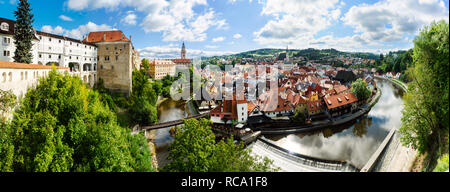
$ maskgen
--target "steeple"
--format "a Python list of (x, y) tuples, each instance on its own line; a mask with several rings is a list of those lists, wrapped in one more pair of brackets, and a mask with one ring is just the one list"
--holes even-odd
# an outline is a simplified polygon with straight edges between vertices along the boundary
[(185, 59), (186, 57), (186, 51), (184, 41), (182, 45), (181, 55), (181, 59)]
[(286, 52), (286, 62), (289, 62), (289, 49), (287, 45)]

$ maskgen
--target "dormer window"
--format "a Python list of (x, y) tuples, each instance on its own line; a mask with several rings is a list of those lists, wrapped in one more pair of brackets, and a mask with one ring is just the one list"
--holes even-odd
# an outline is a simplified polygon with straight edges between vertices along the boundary
[(0, 26), (1, 30), (5, 31), (9, 31), (9, 24), (5, 22), (3, 22), (3, 24), (2, 22)]

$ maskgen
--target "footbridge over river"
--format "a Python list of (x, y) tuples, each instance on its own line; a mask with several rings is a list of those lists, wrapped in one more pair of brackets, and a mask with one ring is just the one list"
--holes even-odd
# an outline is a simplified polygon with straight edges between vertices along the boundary
[(359, 172), (359, 169), (353, 165), (347, 162), (343, 161), (325, 160), (311, 157), (288, 151), (287, 149), (282, 148), (263, 138), (260, 138), (255, 142), (248, 147), (253, 151), (251, 153), (259, 156), (266, 157), (273, 161), (273, 165), (281, 169), (280, 171), (285, 172)]
[(133, 132), (148, 131), (154, 130), (167, 128), (184, 124), (184, 120), (190, 119), (194, 119), (198, 120), (205, 117), (209, 116), (209, 113), (204, 113), (206, 114), (201, 114), (188, 117), (187, 118), (173, 121), (166, 122), (148, 126), (138, 126), (138, 125), (133, 128)]

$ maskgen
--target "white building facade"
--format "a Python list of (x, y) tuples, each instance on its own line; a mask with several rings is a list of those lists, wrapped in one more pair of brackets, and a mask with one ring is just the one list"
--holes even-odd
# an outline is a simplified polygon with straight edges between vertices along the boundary
[[(69, 70), (72, 75), (79, 76), (83, 81), (91, 86), (93, 86), (97, 80), (97, 63), (98, 59), (97, 54), (97, 45), (90, 43), (85, 43), (80, 40), (78, 40), (66, 37), (38, 31), (35, 31), (35, 37), (32, 42), (33, 42), (32, 54), (33, 54), (32, 64), (46, 65), (49, 66), (53, 65), (61, 67), (69, 67)], [(16, 47), (14, 41), (14, 29), (15, 21), (2, 18), (0, 18), (0, 36), (1, 40), (0, 47), (0, 61), (14, 62), (14, 54)]]

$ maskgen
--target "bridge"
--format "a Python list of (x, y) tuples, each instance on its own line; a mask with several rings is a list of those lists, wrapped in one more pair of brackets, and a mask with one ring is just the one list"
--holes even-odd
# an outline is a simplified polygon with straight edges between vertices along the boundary
[(148, 131), (160, 129), (176, 126), (184, 124), (184, 120), (190, 119), (194, 119), (198, 120), (205, 117), (209, 116), (209, 113), (204, 113), (206, 114), (201, 114), (188, 117), (187, 118), (178, 120), (161, 123), (149, 126), (137, 126), (140, 127), (136, 129), (132, 132)]
[(273, 161), (273, 165), (281, 169), (280, 171), (285, 172), (359, 172), (359, 169), (350, 163), (344, 161), (326, 160), (307, 156), (303, 155), (293, 152), (287, 150), (276, 145), (264, 138), (261, 138), (248, 147), (252, 150), (252, 155), (256, 155), (268, 158)]

